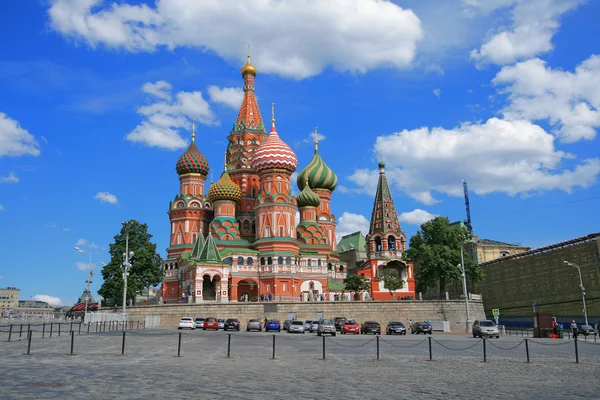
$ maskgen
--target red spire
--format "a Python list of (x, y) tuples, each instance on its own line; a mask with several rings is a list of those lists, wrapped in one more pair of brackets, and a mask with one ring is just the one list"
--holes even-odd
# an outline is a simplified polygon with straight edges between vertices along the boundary
[(248, 62), (242, 69), (242, 74), (244, 81), (244, 96), (236, 122), (234, 127), (234, 131), (239, 131), (245, 128), (264, 131), (264, 125), (256, 99), (254, 91), (254, 81), (256, 73), (256, 68), (250, 63), (250, 55), (248, 55)]

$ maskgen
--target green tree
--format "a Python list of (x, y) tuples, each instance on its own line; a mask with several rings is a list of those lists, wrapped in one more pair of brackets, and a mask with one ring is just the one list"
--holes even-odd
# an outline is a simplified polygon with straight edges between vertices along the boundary
[(382, 274), (384, 281), (384, 287), (389, 290), (393, 301), (394, 299), (394, 291), (400, 289), (404, 286), (404, 282), (401, 277), (397, 269), (393, 268), (385, 268)]
[(152, 237), (148, 232), (148, 224), (142, 224), (135, 220), (124, 222), (119, 234), (114, 236), (114, 243), (110, 244), (110, 250), (111, 260), (101, 271), (104, 282), (97, 292), (106, 299), (112, 299), (115, 305), (122, 305), (123, 287), (123, 255), (126, 250), (126, 238), (128, 232), (128, 250), (135, 252), (127, 281), (127, 299), (135, 299), (135, 295), (141, 293), (142, 289), (158, 285), (162, 280), (163, 276), (161, 256), (156, 252), (156, 245), (150, 241)]
[(344, 280), (345, 290), (356, 292), (369, 291), (370, 289), (370, 282), (366, 280), (365, 276), (354, 274), (348, 274)]
[[(422, 292), (429, 288), (433, 288), (439, 285), (439, 293), (442, 297), (446, 291), (447, 284), (461, 279), (461, 273), (457, 265), (461, 263), (461, 247), (472, 237), (466, 228), (450, 226), (449, 220), (444, 217), (438, 217), (421, 225), (420, 229), (410, 240), (410, 247), (406, 253), (406, 260), (414, 262), (415, 272), (416, 288), (418, 292)], [(475, 266), (471, 257), (464, 256), (467, 274), (473, 284), (483, 279), (483, 274), (480, 268)], [(470, 254), (465, 251), (465, 255)]]

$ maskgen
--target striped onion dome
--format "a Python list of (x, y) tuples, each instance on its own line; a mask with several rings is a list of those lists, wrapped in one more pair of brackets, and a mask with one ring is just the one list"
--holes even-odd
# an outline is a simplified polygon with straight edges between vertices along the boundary
[(228, 173), (227, 169), (225, 169), (220, 178), (219, 181), (212, 185), (211, 186), (208, 192), (208, 196), (211, 202), (222, 200), (228, 200), (238, 202), (242, 199), (242, 193), (240, 187), (236, 183), (232, 181)]
[(209, 165), (206, 159), (196, 146), (194, 138), (193, 138), (191, 143), (187, 150), (183, 153), (179, 159), (176, 164), (176, 170), (179, 175), (187, 174), (192, 173), (200, 174), (206, 177), (209, 171)]
[(293, 173), (296, 169), (298, 165), (298, 161), (296, 155), (291, 149), (279, 136), (275, 128), (275, 122), (273, 118), (271, 131), (268, 137), (257, 149), (253, 156), (251, 167), (258, 173), (265, 170), (272, 169), (283, 169)]
[(301, 192), (296, 198), (298, 207), (300, 208), (307, 207), (318, 207), (320, 204), (320, 199), (318, 195), (312, 191), (309, 185), (305, 183), (304, 187)]
[(297, 178), (297, 185), (302, 191), (307, 181), (312, 189), (326, 189), (332, 192), (334, 191), (337, 185), (337, 175), (325, 164), (320, 155), (318, 149), (318, 142), (315, 140), (315, 149), (313, 157), (309, 164), (300, 172)]

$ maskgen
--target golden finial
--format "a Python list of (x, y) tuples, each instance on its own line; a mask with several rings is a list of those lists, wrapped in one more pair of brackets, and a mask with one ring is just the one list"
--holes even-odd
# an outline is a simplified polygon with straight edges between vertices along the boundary
[(272, 118), (271, 123), (272, 121), (272, 127), (275, 128), (275, 103), (272, 103)]
[(227, 171), (227, 151), (225, 151), (224, 156), (224, 170)]
[(247, 74), (251, 74), (250, 75), (256, 76), (256, 68), (252, 65), (251, 60), (250, 48), (250, 44), (248, 44), (248, 49), (247, 62), (243, 67), (241, 71), (243, 77)]
[(192, 142), (196, 141), (195, 140), (195, 119), (193, 119), (192, 124)]
[(318, 149), (318, 126), (315, 126), (315, 129), (313, 133), (314, 143), (315, 147), (315, 151), (319, 150)]

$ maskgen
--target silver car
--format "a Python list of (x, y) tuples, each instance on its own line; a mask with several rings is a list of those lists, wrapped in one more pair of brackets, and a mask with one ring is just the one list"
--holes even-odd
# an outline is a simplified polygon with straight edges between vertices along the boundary
[(288, 327), (288, 333), (305, 333), (305, 324), (301, 321), (291, 321)]
[(485, 337), (494, 337), (499, 338), (499, 330), (497, 326), (493, 321), (489, 320), (477, 320), (473, 322), (472, 331), (473, 337), (479, 336), (480, 338)]
[(223, 319), (218, 319), (218, 329), (224, 329), (225, 327), (225, 320)]
[(320, 319), (318, 323), (317, 332), (318, 336), (320, 336), (324, 334), (329, 334), (332, 336), (336, 336), (336, 330), (334, 322), (332, 319), (322, 319), (324, 318)]
[(318, 331), (319, 325), (319, 321), (315, 320), (313, 320), (310, 326), (310, 332), (312, 332), (313, 333)]
[(312, 322), (314, 321), (310, 320), (306, 320), (304, 325), (305, 327), (305, 331), (306, 331), (310, 332), (311, 330)]
[(247, 331), (255, 330), (260, 331), (262, 331), (262, 323), (260, 320), (256, 319), (250, 319), (247, 324)]

